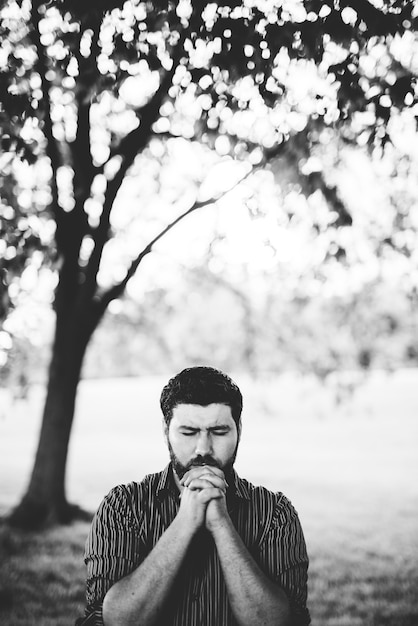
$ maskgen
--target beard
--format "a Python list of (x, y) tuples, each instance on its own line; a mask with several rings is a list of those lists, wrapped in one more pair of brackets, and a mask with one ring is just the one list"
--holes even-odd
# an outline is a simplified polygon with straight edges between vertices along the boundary
[(231, 480), (233, 475), (233, 467), (237, 454), (238, 442), (232, 457), (223, 465), (222, 465), (210, 455), (198, 455), (195, 457), (185, 465), (181, 463), (175, 454), (170, 442), (168, 442), (168, 446), (172, 465), (179, 480), (181, 480), (185, 474), (187, 472), (194, 467), (204, 466), (204, 465), (216, 467), (223, 471), (228, 485), (231, 484)]

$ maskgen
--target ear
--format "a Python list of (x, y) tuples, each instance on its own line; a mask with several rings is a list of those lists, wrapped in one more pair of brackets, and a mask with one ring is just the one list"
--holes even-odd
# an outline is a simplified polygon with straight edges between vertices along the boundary
[(242, 427), (242, 423), (241, 420), (240, 420), (237, 426), (237, 443), (239, 443), (241, 438)]
[(169, 424), (167, 424), (163, 416), (162, 423), (163, 435), (166, 442), (167, 444), (168, 442), (168, 436), (169, 428)]

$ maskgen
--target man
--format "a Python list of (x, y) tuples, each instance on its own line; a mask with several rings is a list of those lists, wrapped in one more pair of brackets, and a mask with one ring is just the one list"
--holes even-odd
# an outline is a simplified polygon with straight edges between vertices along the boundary
[(88, 568), (86, 618), (78, 624), (182, 626), (213, 626), (246, 625), (305, 626), (311, 622), (306, 606), (308, 559), (303, 535), (296, 511), (282, 493), (274, 493), (238, 477), (233, 468), (241, 433), (242, 395), (235, 383), (224, 373), (209, 367), (186, 368), (169, 381), (162, 391), (160, 404), (164, 417), (164, 432), (170, 455), (171, 462), (161, 473), (146, 476), (142, 482), (119, 486), (112, 490), (101, 504), (94, 518), (86, 545), (85, 560)]

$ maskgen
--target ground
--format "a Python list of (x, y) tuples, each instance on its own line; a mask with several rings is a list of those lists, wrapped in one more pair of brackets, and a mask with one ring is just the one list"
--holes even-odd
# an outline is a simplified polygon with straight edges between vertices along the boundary
[[(377, 373), (356, 381), (360, 383), (352, 396), (350, 379), (334, 381), (324, 387), (312, 379), (290, 375), (254, 380), (235, 374), (245, 396), (242, 441), (237, 462), (237, 472), (254, 482), (285, 493), (299, 511), (310, 555), (309, 604), (314, 624), (325, 626), (417, 626), (416, 590), (418, 586), (418, 534), (415, 527), (418, 516), (418, 453), (418, 370), (409, 370), (391, 374)], [(166, 377), (139, 380), (85, 381), (81, 384), (68, 467), (68, 493), (71, 500), (92, 511), (96, 509), (103, 495), (115, 484), (141, 478), (147, 473), (161, 469), (168, 460), (161, 433), (158, 396)], [(85, 572), (82, 555), (88, 524), (79, 522), (70, 526), (27, 534), (0, 527), (0, 623), (4, 626), (63, 626), (73, 624), (76, 616), (82, 614)], [(4, 514), (18, 501), (27, 481), (35, 447), (43, 390), (33, 388), (27, 401), (12, 402), (4, 393), (0, 398), (0, 512)], [(343, 402), (335, 402), (337, 381), (339, 396), (345, 396)]]

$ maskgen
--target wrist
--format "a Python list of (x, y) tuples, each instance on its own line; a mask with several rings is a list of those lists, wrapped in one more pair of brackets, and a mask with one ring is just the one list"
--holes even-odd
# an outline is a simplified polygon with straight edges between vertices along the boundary
[(207, 516), (206, 521), (206, 528), (212, 535), (215, 539), (215, 535), (220, 536), (231, 531), (234, 527), (231, 518), (226, 510), (223, 515), (215, 518), (211, 518)]
[(181, 510), (179, 510), (171, 525), (174, 529), (177, 537), (181, 540), (187, 540), (192, 538), (196, 533), (200, 525), (198, 521), (183, 514)]

